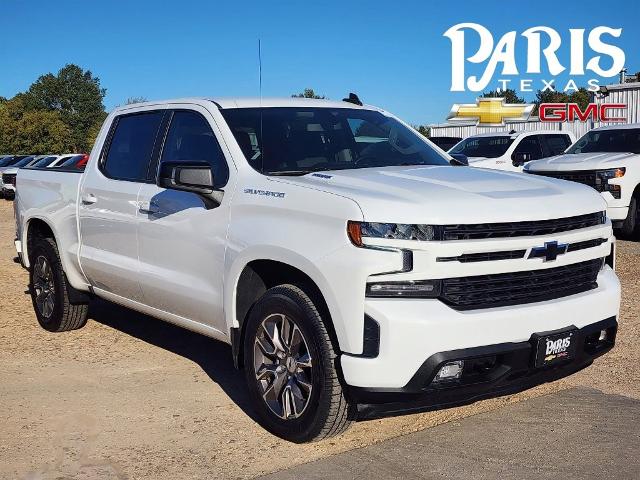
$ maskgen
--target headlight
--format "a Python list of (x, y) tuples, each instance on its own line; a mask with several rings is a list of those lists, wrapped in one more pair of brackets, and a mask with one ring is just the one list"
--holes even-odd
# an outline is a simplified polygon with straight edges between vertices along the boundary
[(421, 280), (417, 281), (393, 282), (387, 282), (367, 283), (366, 288), (366, 297), (382, 297), (386, 298), (391, 297), (430, 298), (436, 298), (440, 295), (441, 289), (441, 280)]
[(359, 246), (363, 245), (362, 238), (366, 237), (373, 238), (381, 238), (401, 240), (411, 240), (428, 241), (436, 239), (436, 227), (431, 225), (413, 224), (380, 223), (370, 222), (361, 222), (349, 221), (347, 225), (347, 230), (349, 237), (354, 245)]
[(621, 198), (621, 186), (616, 184), (610, 184), (608, 180), (612, 179), (624, 177), (626, 170), (623, 166), (619, 168), (602, 170), (597, 171), (596, 189), (602, 192), (606, 191), (611, 193), (613, 197), (617, 199)]
[(607, 180), (610, 179), (615, 178), (619, 178), (624, 176), (626, 171), (626, 168), (622, 167), (620, 168), (619, 168), (603, 170), (598, 171), (598, 175)]

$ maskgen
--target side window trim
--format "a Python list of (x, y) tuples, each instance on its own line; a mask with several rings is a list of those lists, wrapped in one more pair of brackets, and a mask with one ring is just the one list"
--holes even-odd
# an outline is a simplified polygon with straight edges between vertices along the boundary
[(107, 174), (105, 170), (106, 158), (110, 150), (114, 135), (120, 120), (125, 117), (151, 113), (161, 113), (162, 115), (159, 128), (154, 139), (154, 145), (152, 149), (152, 153), (147, 168), (147, 173), (150, 167), (154, 162), (159, 163), (159, 151), (156, 147), (159, 135), (165, 125), (164, 122), (167, 115), (167, 110), (146, 110), (129, 113), (125, 113), (114, 117), (105, 141), (102, 148), (98, 163), (98, 169), (102, 175), (110, 180), (117, 181), (142, 184), (145, 183), (155, 183), (155, 179), (150, 181), (148, 172), (146, 180), (133, 180), (129, 179), (115, 178)]
[(229, 161), (216, 132), (217, 124), (215, 129), (209, 119), (199, 111), (191, 108), (186, 107), (184, 108), (173, 108), (166, 111), (168, 119), (157, 156), (155, 159), (155, 176), (152, 183), (156, 183), (159, 175), (167, 139), (170, 132), (175, 113), (182, 112), (189, 112), (197, 115), (203, 120), (210, 130), (217, 145), (220, 155), (221, 161), (223, 161), (227, 171), (227, 177), (225, 183), (217, 187), (221, 189), (228, 185), (231, 170), (230, 168)]

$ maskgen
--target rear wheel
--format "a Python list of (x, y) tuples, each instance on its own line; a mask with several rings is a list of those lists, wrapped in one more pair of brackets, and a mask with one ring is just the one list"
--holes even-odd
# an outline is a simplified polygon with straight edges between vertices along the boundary
[(72, 330), (80, 328), (86, 324), (88, 311), (88, 303), (71, 303), (68, 291), (69, 287), (62, 267), (55, 241), (50, 238), (37, 238), (30, 252), (30, 291), (33, 305), (39, 324), (48, 331), (57, 332)]
[(622, 224), (620, 230), (622, 234), (626, 237), (632, 237), (637, 236), (640, 232), (640, 211), (639, 213), (640, 205), (637, 196), (634, 195), (631, 200), (627, 217)]
[(335, 367), (336, 355), (322, 318), (316, 306), (304, 291), (294, 285), (282, 285), (268, 290), (255, 304), (247, 321), (244, 346), (245, 374), (251, 396), (261, 424), (272, 433), (287, 440), (298, 443), (319, 440), (336, 435), (347, 429), (355, 415), (355, 407), (349, 403), (343, 392)]

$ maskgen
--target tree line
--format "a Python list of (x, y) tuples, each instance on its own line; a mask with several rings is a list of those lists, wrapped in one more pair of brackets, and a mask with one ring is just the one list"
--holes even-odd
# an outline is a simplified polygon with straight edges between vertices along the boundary
[[(106, 89), (101, 86), (100, 79), (91, 72), (73, 64), (67, 64), (55, 74), (50, 73), (40, 76), (25, 92), (19, 93), (9, 100), (0, 96), (0, 154), (38, 154), (72, 152), (89, 153), (103, 122), (107, 115), (103, 102), (106, 94)], [(571, 93), (538, 91), (534, 102), (537, 106), (541, 103), (553, 102), (558, 103), (578, 103), (583, 109), (590, 101), (590, 92), (583, 88)], [(507, 103), (525, 103), (525, 99), (521, 97), (511, 88), (501, 92), (493, 91), (483, 93), (482, 97), (504, 97)], [(308, 88), (292, 97), (317, 98), (327, 98), (323, 95), (317, 94), (313, 89)], [(424, 125), (414, 125), (417, 131), (428, 137), (431, 129)], [(143, 97), (132, 97), (127, 100), (127, 104), (145, 101)]]
[(102, 88), (98, 77), (76, 65), (70, 64), (60, 69), (56, 74), (50, 73), (40, 76), (25, 92), (19, 93), (10, 99), (0, 97), (0, 153), (23, 154), (38, 154), (72, 152), (86, 153), (90, 150), (102, 124), (107, 115), (103, 102), (107, 90)]

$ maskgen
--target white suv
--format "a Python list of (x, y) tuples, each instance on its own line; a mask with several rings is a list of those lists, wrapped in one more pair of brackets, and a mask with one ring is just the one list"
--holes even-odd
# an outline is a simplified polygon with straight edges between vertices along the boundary
[(573, 134), (567, 132), (547, 131), (518, 132), (512, 131), (508, 133), (491, 133), (474, 135), (463, 140), (449, 150), (450, 154), (467, 156), (469, 166), (519, 172), (527, 162), (560, 154), (568, 148), (574, 140)]

